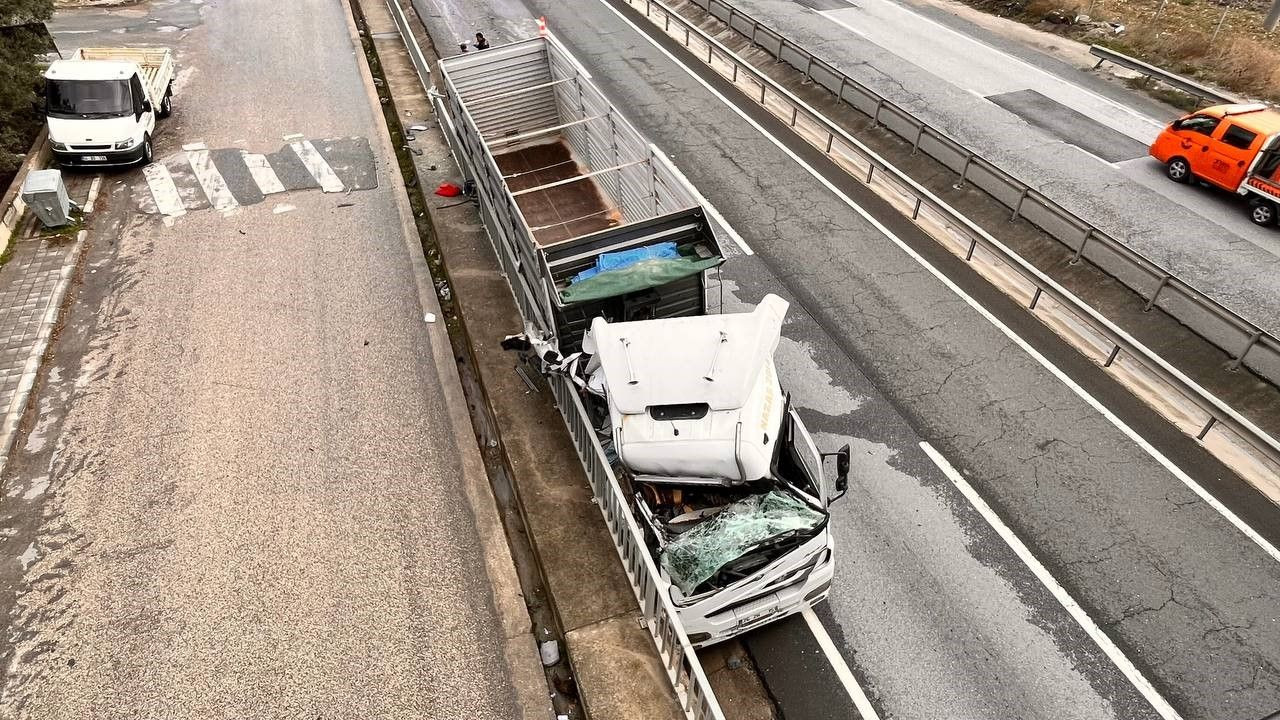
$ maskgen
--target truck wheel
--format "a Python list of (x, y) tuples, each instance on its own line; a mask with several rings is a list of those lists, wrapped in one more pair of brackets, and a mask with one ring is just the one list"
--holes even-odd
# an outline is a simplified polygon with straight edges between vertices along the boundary
[(170, 116), (172, 112), (171, 92), (167, 90), (160, 104), (158, 113), (158, 117), (162, 118), (166, 118)]
[(1250, 213), (1250, 218), (1253, 223), (1260, 226), (1269, 226), (1276, 223), (1277, 215), (1277, 210), (1276, 206), (1272, 201), (1258, 199), (1251, 202)]
[(153, 150), (152, 141), (149, 134), (144, 136), (143, 141), (143, 151), (141, 160), (141, 164), (146, 165), (151, 163), (153, 158)]
[(1188, 183), (1192, 178), (1192, 173), (1189, 163), (1185, 158), (1179, 157), (1175, 157), (1170, 160), (1167, 166), (1166, 171), (1167, 176), (1176, 183)]

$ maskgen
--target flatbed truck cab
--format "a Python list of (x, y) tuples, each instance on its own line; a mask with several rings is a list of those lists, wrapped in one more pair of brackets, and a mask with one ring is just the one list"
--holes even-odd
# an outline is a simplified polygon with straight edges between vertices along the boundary
[(1174, 121), (1162, 131), (1150, 148), (1150, 155), (1166, 165), (1166, 175), (1175, 182), (1186, 183), (1197, 180), (1249, 198), (1250, 219), (1258, 225), (1274, 225), (1277, 218), (1277, 204), (1280, 200), (1280, 177), (1276, 177), (1280, 162), (1280, 112), (1263, 104), (1232, 104), (1208, 107)]
[(124, 166), (152, 162), (152, 139), (158, 118), (167, 117), (171, 113), (175, 67), (171, 52), (165, 48), (82, 48), (69, 58), (52, 63), (46, 72), (45, 111), (51, 148), (56, 161), (64, 167), (92, 166), (99, 167)]

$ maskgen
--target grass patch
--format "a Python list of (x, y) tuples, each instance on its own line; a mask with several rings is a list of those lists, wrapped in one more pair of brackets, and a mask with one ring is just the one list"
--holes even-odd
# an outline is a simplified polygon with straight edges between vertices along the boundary
[[(1237, 94), (1280, 103), (1280, 46), (1275, 35), (1262, 31), (1262, 22), (1270, 3), (1252, 0), (1227, 6), (1216, 0), (1169, 0), (1117, 0), (963, 0), (971, 6), (1084, 42), (1101, 45), (1173, 72), (1220, 87)], [(1144, 88), (1166, 102), (1180, 93)], [(1108, 22), (1123, 24), (1126, 29), (1118, 35), (1099, 25)], [(1188, 100), (1171, 103), (1186, 109)], [(1074, 21), (1083, 14), (1089, 18), (1087, 22)]]

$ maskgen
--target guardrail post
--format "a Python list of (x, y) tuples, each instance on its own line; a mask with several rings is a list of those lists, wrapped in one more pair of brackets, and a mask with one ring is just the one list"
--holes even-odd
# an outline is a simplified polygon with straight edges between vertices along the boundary
[(873, 128), (879, 126), (879, 116), (882, 108), (885, 102), (884, 98), (880, 98), (877, 103), (877, 105), (873, 117)]
[(798, 116), (798, 107), (793, 106), (793, 110), (792, 117), (790, 123), (790, 127), (794, 128), (796, 124)]
[(762, 79), (760, 82), (760, 98), (759, 102), (762, 106), (765, 104), (766, 88), (766, 84)]
[(1196, 437), (1197, 441), (1202, 441), (1208, 433), (1217, 422), (1216, 417), (1210, 416), (1209, 420)]
[(836, 94), (837, 96), (837, 106), (843, 102), (843, 91), (847, 82), (847, 78), (842, 72), (840, 79), (840, 84)]
[(918, 220), (920, 210), (921, 210), (923, 199), (919, 197), (917, 197), (911, 218), (914, 221)]
[(684, 45), (687, 49), (690, 43), (690, 29), (687, 25), (685, 28), (685, 38)]
[(1023, 190), (1016, 205), (1013, 210), (1010, 220), (1010, 222), (1016, 221), (1019, 217), (1021, 208), (1030, 191), (1029, 187)]
[(733, 67), (732, 81), (735, 85), (738, 79), (739, 65), (735, 62), (732, 67)]
[(1143, 312), (1150, 312), (1154, 306), (1159, 295), (1171, 279), (1171, 275), (1164, 275), (1161, 279), (1148, 301), (1144, 307)]
[(834, 134), (829, 132), (828, 135), (828, 139), (824, 153), (829, 155), (832, 149), (834, 140)]
[(971, 261), (973, 255), (976, 249), (977, 243), (976, 238), (971, 238), (971, 242), (965, 256), (965, 261), (967, 262)]
[(875, 167), (874, 164), (869, 164), (867, 176), (864, 184), (870, 185), (872, 181), (874, 171)]
[(1113, 364), (1121, 350), (1120, 346), (1116, 345), (1111, 352), (1103, 365), (1104, 368), (1108, 368)]
[(959, 182), (953, 187), (957, 189), (963, 189), (967, 179), (967, 172), (974, 159), (974, 155), (969, 154), (966, 158), (960, 174)]
[(670, 15), (664, 12), (664, 32), (669, 33), (670, 25)]
[(1092, 237), (1095, 231), (1094, 227), (1088, 227), (1080, 244), (1072, 258), (1069, 262), (1069, 264), (1074, 264), (1078, 263), (1087, 244)]
[(1260, 339), (1262, 335), (1262, 331), (1258, 330), (1253, 333), (1243, 349), (1238, 355), (1228, 366), (1229, 370), (1234, 371), (1238, 370), (1247, 354)]
[(1041, 287), (1037, 287), (1032, 299), (1030, 302), (1028, 309), (1030, 310), (1034, 310), (1042, 294), (1043, 290)]
[(730, 31), (734, 30), (733, 29), (733, 21), (735, 13), (735, 8), (731, 6), (729, 8), (729, 15), (726, 23)]
[(912, 154), (913, 156), (917, 154), (922, 136), (925, 131), (925, 125), (922, 123), (918, 129), (913, 145)]
[(813, 56), (810, 54), (807, 59), (806, 67), (804, 72), (805, 78), (804, 82), (801, 84), (807, 84), (812, 82), (811, 71), (812, 66), (813, 62)]
[(650, 16), (651, 6), (651, 0), (646, 0), (645, 7), (645, 12), (646, 18)]

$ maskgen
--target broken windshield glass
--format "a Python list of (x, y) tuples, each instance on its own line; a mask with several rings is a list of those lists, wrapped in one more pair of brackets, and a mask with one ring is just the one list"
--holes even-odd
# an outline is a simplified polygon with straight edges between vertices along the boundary
[(754, 495), (725, 506), (718, 514), (683, 533), (673, 540), (662, 551), (661, 564), (673, 581), (686, 595), (690, 595), (702, 584), (716, 575), (725, 565), (764, 544), (788, 537), (806, 536), (822, 524), (826, 516), (794, 497), (777, 491)]

